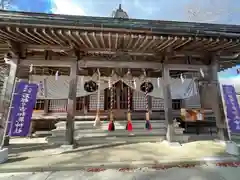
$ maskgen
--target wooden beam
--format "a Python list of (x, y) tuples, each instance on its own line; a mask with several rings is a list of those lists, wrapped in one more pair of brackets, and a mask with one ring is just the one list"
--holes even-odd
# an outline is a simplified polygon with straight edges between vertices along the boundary
[(17, 57), (21, 58), (25, 58), (26, 56), (26, 50), (21, 43), (11, 41), (7, 41), (7, 43), (9, 47), (11, 53), (16, 59), (16, 57), (19, 58)]
[(20, 65), (26, 66), (30, 66), (32, 64), (34, 66), (38, 66), (53, 67), (71, 67), (71, 63), (72, 65), (71, 59), (66, 60), (68, 59), (65, 60), (67, 61), (59, 60), (30, 60), (26, 59), (28, 60), (21, 60)]
[(185, 71), (183, 70), (190, 71), (199, 71), (200, 69), (204, 70), (208, 70), (208, 66), (206, 65), (199, 65), (183, 64), (169, 64), (168, 66), (169, 70), (181, 70)]
[[(80, 60), (78, 64), (79, 68), (85, 68), (89, 67), (89, 68), (93, 67), (104, 68), (106, 67), (111, 68), (133, 68), (137, 69), (140, 68), (153, 69), (161, 69), (162, 65), (160, 62), (152, 62), (134, 61), (130, 61), (132, 62), (126, 61), (118, 61), (98, 60)], [(26, 66), (30, 66), (32, 63), (34, 67), (35, 66), (55, 67), (71, 67), (71, 60), (67, 59), (65, 60), (22, 60), (20, 63), (20, 64)]]
[(66, 46), (62, 47), (64, 46), (54, 45), (37, 45), (29, 44), (25, 44), (24, 47), (28, 50), (43, 52), (43, 51), (50, 50), (56, 52), (62, 52), (71, 51), (73, 48), (70, 46)]
[(156, 54), (157, 53), (149, 52), (141, 52), (135, 51), (137, 52), (132, 51), (124, 50), (120, 52), (118, 51), (112, 50), (96, 49), (87, 49), (83, 51), (90, 54), (95, 54), (116, 55), (120, 53), (124, 54), (123, 55), (125, 54), (135, 56), (155, 56)]
[[(154, 56), (164, 54), (161, 52), (157, 52), (159, 53), (153, 52), (142, 52), (126, 49), (121, 50), (123, 51), (117, 51), (114, 49), (93, 48), (84, 48), (86, 49), (81, 49), (81, 51), (86, 53), (93, 54), (99, 54), (114, 55), (120, 53), (120, 52), (135, 56)], [(54, 52), (69, 52), (73, 50), (73, 46), (69, 46), (51, 45), (38, 45), (30, 44), (26, 44), (22, 46), (28, 50), (43, 52), (43, 51), (50, 50)], [(197, 51), (199, 52), (189, 51), (172, 51), (172, 54), (171, 52), (170, 57), (183, 57), (187, 56), (198, 57), (203, 57), (206, 53), (207, 52), (203, 52)]]
[[(102, 60), (102, 58), (98, 60), (90, 60), (84, 59), (78, 62), (78, 67), (81, 68), (122, 68), (141, 69), (143, 68), (148, 69), (157, 69), (161, 70), (162, 68), (162, 64), (161, 62), (141, 61), (126, 61), (106, 60)], [(26, 59), (28, 60), (22, 60), (19, 64), (26, 66), (30, 66), (32, 63), (33, 65), (34, 66), (57, 67), (71, 67), (71, 60), (73, 59), (59, 60), (30, 60)], [(207, 65), (198, 65), (178, 64), (168, 64), (169, 70), (173, 70), (194, 71), (205, 70), (209, 69)]]
[(162, 63), (158, 62), (140, 61), (126, 61), (104, 60), (83, 60), (79, 62), (79, 67), (84, 68), (89, 67), (89, 68), (93, 67), (104, 68), (106, 67), (111, 68), (123, 68), (140, 69), (144, 68), (147, 69), (162, 69)]

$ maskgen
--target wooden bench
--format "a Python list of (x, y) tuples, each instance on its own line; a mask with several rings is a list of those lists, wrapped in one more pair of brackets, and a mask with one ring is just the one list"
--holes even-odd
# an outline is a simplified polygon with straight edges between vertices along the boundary
[(186, 130), (183, 132), (188, 133), (188, 131), (189, 133), (188, 128), (194, 128), (196, 132), (197, 136), (198, 134), (199, 136), (201, 129), (206, 128), (208, 128), (208, 132), (212, 135), (214, 134), (212, 133), (216, 133), (216, 122), (212, 120), (207, 120), (209, 119), (204, 120), (188, 121), (183, 121), (179, 118), (178, 117), (178, 122), (180, 122), (180, 127), (184, 128)]

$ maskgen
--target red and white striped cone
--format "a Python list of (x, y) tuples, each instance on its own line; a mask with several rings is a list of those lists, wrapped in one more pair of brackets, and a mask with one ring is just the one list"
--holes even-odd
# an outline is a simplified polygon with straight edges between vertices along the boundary
[(110, 90), (110, 120), (108, 128), (108, 131), (114, 131), (115, 129), (114, 121), (113, 114), (113, 109), (114, 97), (114, 93), (113, 95), (114, 91), (113, 93), (114, 88), (113, 90), (113, 85), (112, 83)]
[(132, 127), (131, 116), (131, 96), (130, 98), (131, 95), (130, 90), (131, 90), (128, 84), (128, 89), (126, 90), (128, 90), (127, 94), (128, 98), (128, 106), (127, 121), (126, 130), (131, 131), (132, 131)]

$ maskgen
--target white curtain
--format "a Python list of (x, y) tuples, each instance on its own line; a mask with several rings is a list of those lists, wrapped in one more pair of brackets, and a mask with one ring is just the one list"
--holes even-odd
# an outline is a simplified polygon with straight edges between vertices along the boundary
[[(197, 88), (195, 83), (193, 79), (185, 79), (182, 83), (181, 79), (175, 79), (173, 77), (170, 81), (170, 84), (172, 99), (184, 99), (192, 96), (196, 94), (197, 94)], [(148, 78), (148, 82), (149, 81), (153, 84), (154, 88), (153, 91), (148, 95), (158, 98), (163, 98), (163, 90), (162, 88), (163, 84), (163, 80), (160, 78), (158, 83), (158, 79), (156, 78)], [(143, 82), (138, 78), (136, 78), (134, 83), (129, 82), (127, 79), (122, 79), (123, 82), (129, 86), (133, 88), (136, 88), (137, 91), (140, 91), (140, 87)], [(159, 87), (158, 85), (159, 83)]]
[[(67, 99), (69, 86), (70, 78), (69, 76), (59, 76), (56, 81), (55, 76), (42, 76), (32, 75), (32, 81), (40, 86), (38, 95), (38, 99)], [(195, 83), (193, 79), (185, 79), (183, 83), (180, 78), (176, 79), (170, 79), (171, 94), (173, 99), (183, 99), (188, 98), (197, 94), (197, 88)], [(160, 77), (159, 83), (157, 78), (148, 78), (149, 81), (153, 83), (154, 89), (149, 95), (158, 98), (163, 98), (163, 91), (162, 87), (163, 81)], [(92, 79), (92, 77), (86, 76), (79, 76), (77, 86), (77, 96), (79, 97), (89, 95), (97, 92), (90, 93), (84, 90), (84, 83)], [(113, 84), (120, 80), (131, 87), (137, 91), (140, 91), (140, 85), (144, 82), (137, 77), (134, 80), (135, 83), (131, 83), (126, 79), (122, 78), (118, 78), (113, 80)], [(109, 77), (101, 77), (101, 83), (100, 90), (103, 90), (109, 87)]]

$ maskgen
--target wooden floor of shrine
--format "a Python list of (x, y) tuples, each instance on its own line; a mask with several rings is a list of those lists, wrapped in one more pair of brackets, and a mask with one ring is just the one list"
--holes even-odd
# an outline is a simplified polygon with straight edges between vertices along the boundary
[[(32, 128), (32, 132), (41, 131), (50, 131), (56, 128), (55, 124), (61, 121), (66, 121), (66, 113), (60, 112), (62, 113), (50, 113), (46, 115), (44, 115), (41, 113), (34, 113), (32, 122), (33, 122)], [(216, 127), (212, 112), (207, 112), (205, 118), (206, 116), (206, 121), (200, 124), (187, 124), (188, 126), (183, 122), (181, 124), (182, 128), (186, 128), (186, 133), (192, 133), (197, 134), (201, 133), (204, 129), (210, 129), (209, 133), (211, 134), (212, 129)], [(84, 114), (80, 112), (76, 114), (75, 121), (94, 121), (96, 114), (96, 112), (88, 112), (87, 115), (82, 115)], [(156, 112), (151, 112), (150, 116), (152, 121), (161, 121), (160, 123), (164, 122), (165, 118), (164, 117), (164, 111), (160, 111)], [(132, 121), (145, 121), (145, 112), (132, 112)], [(127, 110), (120, 112), (114, 112), (115, 114), (115, 121), (126, 121), (127, 119)], [(173, 117), (180, 121), (180, 110), (173, 110)], [(102, 112), (101, 115), (101, 120), (106, 122), (107, 120), (108, 122), (108, 112)]]

